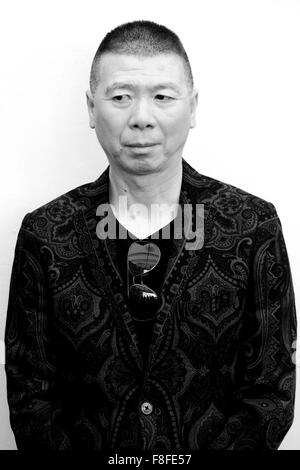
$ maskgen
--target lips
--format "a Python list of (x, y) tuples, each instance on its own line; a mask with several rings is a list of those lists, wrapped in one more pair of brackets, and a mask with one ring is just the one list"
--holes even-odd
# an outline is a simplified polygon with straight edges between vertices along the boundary
[(136, 147), (140, 148), (153, 146), (158, 144), (154, 143), (142, 143), (139, 142), (135, 143), (128, 144), (125, 146), (132, 147)]

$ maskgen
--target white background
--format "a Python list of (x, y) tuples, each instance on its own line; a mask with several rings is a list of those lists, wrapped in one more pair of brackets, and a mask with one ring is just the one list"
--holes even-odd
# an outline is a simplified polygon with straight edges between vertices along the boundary
[[(120, 1), (11, 0), (1, 7), (0, 42), (1, 181), (0, 282), (0, 444), (0, 449), (15, 449), (15, 441), (9, 425), (4, 368), (3, 342), (10, 274), (16, 238), (23, 216), (28, 212), (76, 186), (96, 179), (107, 165), (106, 158), (88, 124), (85, 96), (92, 59), (101, 40), (108, 31), (124, 22), (141, 19), (156, 21), (174, 30), (182, 40), (191, 61), (196, 86), (199, 90), (199, 102), (196, 128), (192, 130), (183, 155), (199, 172), (237, 186), (275, 204), (282, 223), (293, 275), (296, 298), (299, 297), (300, 273), (298, 192), (299, 188), (300, 124), (300, 0), (208, 0), (198, 1), (153, 0), (146, 2), (132, 0)], [(300, 449), (300, 405), (299, 382), (295, 421), (280, 449)]]

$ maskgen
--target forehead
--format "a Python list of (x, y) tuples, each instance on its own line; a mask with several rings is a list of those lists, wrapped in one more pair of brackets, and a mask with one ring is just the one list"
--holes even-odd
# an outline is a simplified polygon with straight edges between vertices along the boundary
[(161, 81), (171, 81), (183, 87), (186, 83), (186, 77), (183, 59), (175, 54), (161, 54), (153, 56), (140, 56), (123, 54), (109, 53), (105, 53), (101, 58), (98, 65), (99, 81), (99, 85), (106, 85), (116, 80), (121, 80), (128, 79), (137, 83), (153, 83), (157, 84)]

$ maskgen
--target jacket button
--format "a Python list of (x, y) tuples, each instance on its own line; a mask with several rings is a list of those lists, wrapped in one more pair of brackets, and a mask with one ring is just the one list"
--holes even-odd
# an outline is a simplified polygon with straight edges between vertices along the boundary
[(143, 414), (148, 415), (152, 413), (153, 409), (153, 405), (151, 403), (147, 402), (143, 402), (141, 405), (141, 410)]

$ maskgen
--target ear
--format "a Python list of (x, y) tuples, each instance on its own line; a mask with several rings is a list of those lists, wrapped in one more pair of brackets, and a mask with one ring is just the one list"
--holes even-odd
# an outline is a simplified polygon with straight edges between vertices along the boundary
[(194, 128), (196, 125), (196, 113), (198, 102), (198, 90), (194, 89), (193, 91), (190, 100), (191, 98), (191, 121), (190, 128)]
[(94, 114), (94, 99), (92, 94), (90, 90), (87, 90), (86, 92), (87, 104), (89, 116), (89, 125), (91, 129), (94, 129), (95, 127)]

